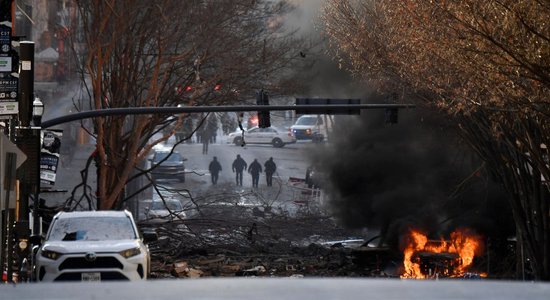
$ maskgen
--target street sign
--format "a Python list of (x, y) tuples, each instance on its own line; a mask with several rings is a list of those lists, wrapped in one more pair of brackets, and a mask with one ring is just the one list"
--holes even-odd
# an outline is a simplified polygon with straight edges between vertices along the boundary
[(18, 99), (18, 89), (19, 79), (10, 75), (7, 73), (2, 73), (0, 76), (0, 115), (7, 115), (18, 114), (19, 110)]
[(11, 72), (12, 68), (12, 57), (8, 56), (0, 56), (0, 72), (7, 72), (7, 73)]
[[(16, 157), (16, 161), (15, 166), (17, 168), (21, 166), (27, 157), (14, 143), (10, 141), (6, 135), (0, 133), (0, 192), (0, 208), (15, 208), (15, 201), (10, 201), (10, 203), (6, 203), (6, 200), (11, 199), (16, 199), (13, 190), (13, 186), (5, 186), (6, 178), (8, 174), (4, 174), (6, 161), (7, 153), (14, 153)], [(5, 194), (5, 190), (10, 190), (10, 195), (8, 199), (4, 198)], [(11, 182), (14, 183), (15, 182), (15, 178), (12, 178)]]
[(42, 130), (42, 138), (40, 158), (40, 174), (41, 186), (47, 188), (54, 186), (56, 180), (56, 176), (59, 160), (60, 155), (61, 139), (63, 132), (62, 130)]
[[(7, 18), (6, 20), (1, 20), (0, 27), (0, 116), (11, 115), (15, 115), (19, 113), (18, 96), (18, 87), (19, 79), (10, 75), (18, 62), (17, 55), (12, 49), (11, 45), (12, 39), (12, 29), (11, 18)], [(7, 7), (12, 7), (12, 1), (2, 3), (3, 11)], [(5, 14), (8, 10), (1, 12), (3, 13), (2, 18), (10, 15)]]
[(11, 49), (11, 27), (1, 24), (0, 27), (0, 55), (4, 56), (5, 55), (7, 56), (9, 52)]
[(331, 105), (356, 105), (360, 104), (360, 99), (344, 99), (322, 98), (296, 98), (296, 105), (328, 105), (324, 108), (316, 108), (296, 109), (296, 114), (314, 114), (347, 115), (360, 115), (360, 109), (356, 108), (340, 108), (328, 107)]
[(2, 134), (0, 134), (0, 163), (2, 163), (3, 162), (5, 158), (6, 152), (11, 152), (16, 154), (17, 156), (16, 164), (16, 168), (19, 168), (27, 158), (27, 156), (12, 142), (9, 139), (6, 135)]

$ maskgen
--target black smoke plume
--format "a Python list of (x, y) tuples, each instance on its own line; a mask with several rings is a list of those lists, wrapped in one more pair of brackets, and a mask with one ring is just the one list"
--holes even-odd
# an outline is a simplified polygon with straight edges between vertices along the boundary
[[(483, 235), (504, 239), (513, 234), (514, 227), (509, 207), (501, 188), (493, 182), (483, 164), (460, 138), (451, 119), (440, 112), (418, 107), (398, 110), (398, 124), (385, 124), (384, 110), (363, 110), (360, 117), (337, 116), (333, 132), (329, 137), (329, 142), (312, 156), (312, 166), (326, 179), (324, 188), (327, 200), (334, 213), (343, 224), (353, 228), (365, 228), (369, 231), (379, 231), (383, 236), (380, 242), (396, 245), (399, 237), (410, 227), (421, 229), (433, 238), (444, 236), (458, 227), (468, 227)], [(307, 80), (309, 88), (303, 96), (311, 97), (358, 98), (367, 98), (369, 103), (385, 103), (387, 98), (377, 95), (368, 95), (369, 87), (357, 82), (334, 61), (325, 55), (326, 49), (322, 43), (317, 52), (308, 52), (305, 58), (315, 61), (311, 70), (298, 70)], [(317, 18), (323, 2), (314, 0), (295, 0), (296, 9), (286, 21), (289, 28), (298, 29), (305, 38), (322, 39), (320, 33), (313, 24), (322, 24)]]
[[(329, 142), (313, 155), (314, 168), (325, 177), (325, 190), (330, 208), (343, 224), (352, 228), (365, 228), (378, 230), (381, 236), (380, 242), (395, 245), (404, 231), (411, 227), (423, 230), (435, 238), (459, 227), (470, 227), (483, 234), (506, 234), (511, 231), (506, 201), (499, 189), (490, 180), (483, 165), (458, 136), (451, 120), (436, 112), (419, 107), (398, 110), (398, 124), (386, 124), (383, 109), (364, 110), (359, 117), (335, 116), (334, 132), (329, 136)], [(384, 99), (380, 97), (376, 103), (383, 103)]]

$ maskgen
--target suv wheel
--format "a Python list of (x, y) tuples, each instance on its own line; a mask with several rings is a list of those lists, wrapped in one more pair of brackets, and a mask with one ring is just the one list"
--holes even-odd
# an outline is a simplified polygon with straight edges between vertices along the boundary
[(315, 143), (322, 143), (324, 140), (324, 136), (321, 134), (315, 134), (312, 139), (312, 142)]

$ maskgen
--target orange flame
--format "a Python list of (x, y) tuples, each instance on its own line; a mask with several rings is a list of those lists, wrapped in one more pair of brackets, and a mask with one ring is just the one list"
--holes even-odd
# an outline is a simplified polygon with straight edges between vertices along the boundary
[[(406, 239), (407, 243), (404, 250), (404, 271), (400, 278), (411, 278), (420, 279), (439, 276), (448, 277), (460, 277), (464, 275), (473, 262), (475, 256), (481, 254), (482, 248), (482, 240), (480, 236), (467, 229), (458, 229), (450, 234), (450, 240), (445, 240), (442, 238), (439, 240), (428, 240), (427, 236), (420, 231), (411, 229)], [(437, 264), (438, 267), (430, 268), (427, 270), (423, 269), (422, 260), (421, 258), (422, 254), (426, 255), (439, 253), (443, 262), (443, 268), (441, 263)]]

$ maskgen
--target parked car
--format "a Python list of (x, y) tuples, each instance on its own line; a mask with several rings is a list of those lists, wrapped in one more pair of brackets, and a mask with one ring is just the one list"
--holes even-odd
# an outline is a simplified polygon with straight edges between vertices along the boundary
[(181, 182), (185, 182), (185, 168), (184, 163), (187, 159), (183, 157), (180, 153), (176, 151), (170, 152), (170, 150), (160, 149), (155, 151), (152, 159), (151, 160), (153, 169), (152, 172), (152, 176), (154, 180), (159, 179), (177, 179)]
[[(282, 147), (287, 144), (291, 144), (296, 142), (296, 138), (288, 131), (279, 129), (272, 127), (264, 128), (255, 127), (244, 131), (244, 144), (270, 144), (277, 148)], [(234, 132), (229, 134), (227, 140), (228, 143), (232, 143), (239, 146), (243, 145), (243, 134), (241, 130), (238, 130)]]
[(141, 280), (147, 279), (150, 269), (150, 252), (145, 242), (156, 240), (156, 234), (148, 233), (141, 239), (131, 213), (127, 211), (79, 211), (77, 212), (60, 212), (53, 219), (47, 234), (36, 255), (36, 279), (40, 282), (65, 281)]
[(321, 115), (303, 115), (296, 120), (295, 124), (290, 127), (291, 132), (295, 136), (297, 140), (311, 140), (314, 142), (320, 142), (324, 141), (327, 135), (327, 131), (326, 124), (324, 124), (323, 119)]
[(166, 199), (163, 201), (159, 199), (155, 200), (146, 202), (145, 214), (146, 220), (167, 221), (171, 221), (186, 218), (186, 214), (183, 206), (179, 199)]

